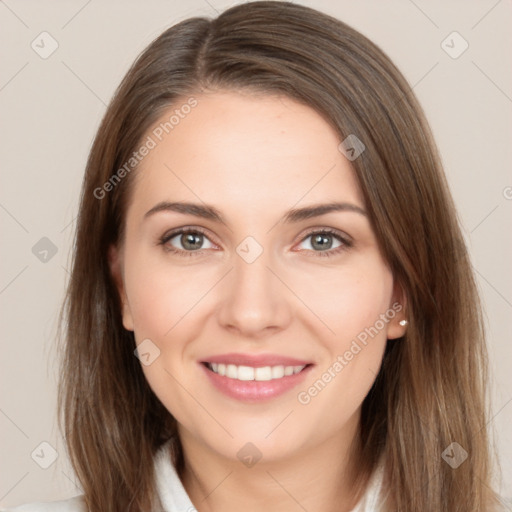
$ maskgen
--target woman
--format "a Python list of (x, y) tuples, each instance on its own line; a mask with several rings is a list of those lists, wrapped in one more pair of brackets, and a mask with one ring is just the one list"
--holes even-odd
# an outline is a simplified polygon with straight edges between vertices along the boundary
[(83, 496), (54, 504), (33, 504), (19, 510), (157, 511), (304, 510), (344, 511), (498, 511), (498, 500), (492, 489), (492, 468), (486, 424), (486, 352), (478, 299), (470, 265), (440, 161), (424, 115), (405, 79), (379, 48), (346, 24), (311, 9), (285, 2), (252, 2), (231, 8), (213, 20), (192, 17), (167, 30), (146, 49), (126, 75), (108, 109), (91, 150), (83, 185), (71, 279), (65, 304), (66, 336), (59, 401), (70, 458), (84, 490)]

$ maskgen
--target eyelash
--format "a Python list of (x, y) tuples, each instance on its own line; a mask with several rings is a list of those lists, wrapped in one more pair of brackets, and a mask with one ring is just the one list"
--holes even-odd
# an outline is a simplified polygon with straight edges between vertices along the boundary
[[(206, 231), (197, 227), (192, 228), (183, 228), (164, 234), (159, 240), (157, 244), (163, 246), (165, 251), (184, 257), (192, 257), (196, 255), (201, 254), (204, 250), (190, 251), (186, 251), (169, 246), (166, 245), (170, 240), (178, 235), (191, 233), (196, 234), (201, 234), (209, 239)], [(343, 236), (336, 230), (329, 228), (323, 228), (310, 231), (299, 241), (302, 242), (312, 236), (319, 234), (329, 234), (336, 238), (342, 243), (339, 247), (325, 251), (310, 251), (315, 253), (316, 256), (323, 257), (331, 257), (349, 249), (353, 246), (352, 242)]]

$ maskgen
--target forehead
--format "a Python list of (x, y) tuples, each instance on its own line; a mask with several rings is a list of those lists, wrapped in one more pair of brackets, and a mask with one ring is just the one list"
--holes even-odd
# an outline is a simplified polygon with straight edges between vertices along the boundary
[(176, 101), (146, 133), (144, 140), (151, 140), (152, 148), (140, 163), (136, 172), (141, 176), (135, 183), (133, 202), (145, 208), (160, 200), (201, 200), (218, 205), (221, 210), (232, 207), (232, 214), (237, 208), (252, 209), (268, 209), (292, 207), (298, 202), (338, 201), (345, 200), (365, 207), (350, 163), (338, 149), (340, 141), (338, 134), (315, 110), (286, 97), (224, 91), (197, 95)]

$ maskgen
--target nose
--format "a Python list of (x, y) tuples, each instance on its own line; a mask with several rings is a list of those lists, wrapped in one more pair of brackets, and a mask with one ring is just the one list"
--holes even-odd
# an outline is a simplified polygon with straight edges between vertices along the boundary
[(289, 299), (293, 294), (284, 283), (282, 278), (270, 260), (269, 251), (264, 251), (256, 260), (251, 262), (238, 254), (233, 254), (233, 268), (224, 281), (222, 291), (222, 303), (218, 313), (218, 320), (223, 328), (235, 332), (238, 336), (258, 339), (267, 335), (271, 332), (278, 332), (288, 326), (292, 317)]

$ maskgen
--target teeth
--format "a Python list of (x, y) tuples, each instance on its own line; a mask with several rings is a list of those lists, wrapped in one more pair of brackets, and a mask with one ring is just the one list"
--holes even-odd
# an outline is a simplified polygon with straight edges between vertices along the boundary
[(276, 379), (281, 378), (284, 376), (284, 366), (276, 366), (271, 368), (271, 375), (272, 379)]
[(237, 371), (237, 375), (234, 378), (245, 381), (254, 380), (255, 376), (255, 369), (251, 367), (243, 366), (239, 366)]
[(268, 381), (272, 379), (272, 368), (268, 366), (266, 367), (261, 367), (255, 368), (255, 380), (260, 381)]
[(230, 378), (237, 378), (238, 374), (238, 371), (237, 366), (230, 364), (226, 366), (226, 376)]
[(258, 381), (270, 381), (268, 380), (278, 379), (298, 373), (304, 369), (306, 365), (296, 366), (270, 366), (253, 368), (248, 366), (239, 366), (231, 364), (226, 365), (221, 363), (208, 363), (208, 367), (214, 372), (222, 376), (243, 381), (249, 381), (253, 380)]
[(292, 375), (294, 372), (294, 368), (296, 368), (292, 366), (288, 366), (284, 368), (284, 375), (287, 376)]

